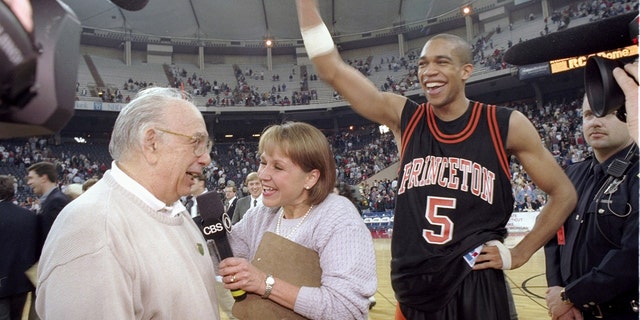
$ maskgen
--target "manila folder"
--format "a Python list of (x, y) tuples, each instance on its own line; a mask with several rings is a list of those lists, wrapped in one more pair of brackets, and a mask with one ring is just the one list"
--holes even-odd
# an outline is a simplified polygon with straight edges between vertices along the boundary
[[(322, 271), (320, 267), (319, 256), (317, 252), (271, 232), (266, 232), (251, 263), (264, 272), (294, 285), (312, 287), (320, 287)], [(233, 315), (243, 320), (282, 320), (307, 319), (301, 315), (269, 299), (262, 299), (258, 294), (248, 293), (243, 301), (235, 302), (232, 311)]]

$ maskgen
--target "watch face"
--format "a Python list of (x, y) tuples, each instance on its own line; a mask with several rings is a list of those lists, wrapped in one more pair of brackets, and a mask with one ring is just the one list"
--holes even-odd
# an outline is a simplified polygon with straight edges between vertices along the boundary
[(273, 285), (275, 283), (275, 279), (271, 276), (268, 276), (266, 280), (266, 283), (270, 285)]

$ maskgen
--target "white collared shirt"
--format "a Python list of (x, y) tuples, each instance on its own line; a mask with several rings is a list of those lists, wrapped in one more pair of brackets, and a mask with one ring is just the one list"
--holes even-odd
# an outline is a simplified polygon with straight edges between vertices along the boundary
[[(193, 201), (193, 205), (192, 205), (190, 214), (192, 218), (194, 218), (200, 215), (198, 211), (198, 209), (197, 196), (200, 196), (198, 195), (194, 195), (192, 199)], [(200, 195), (204, 194), (205, 193), (209, 191), (205, 188), (203, 192)]]
[[(257, 199), (252, 197), (251, 195), (250, 208), (259, 207), (263, 206), (262, 199), (262, 193)], [(257, 202), (255, 201), (253, 200), (257, 200)], [(256, 203), (256, 205), (253, 204)]]

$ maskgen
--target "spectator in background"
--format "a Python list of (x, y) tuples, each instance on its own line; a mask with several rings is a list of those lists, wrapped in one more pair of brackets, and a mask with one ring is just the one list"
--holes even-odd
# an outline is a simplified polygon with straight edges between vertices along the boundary
[(15, 180), (12, 176), (0, 175), (0, 305), (0, 320), (22, 320), (23, 309), (29, 292), (35, 289), (25, 273), (38, 259), (37, 255), (39, 236), (37, 232), (37, 218), (35, 214), (27, 209), (18, 206), (12, 203), (15, 192)]
[(238, 200), (237, 197), (237, 190), (233, 181), (228, 181), (231, 183), (228, 183), (224, 190), (225, 199), (224, 200), (225, 211), (230, 218), (233, 219), (233, 217), (236, 205)]
[(198, 210), (197, 202), (196, 197), (208, 191), (206, 184), (206, 178), (204, 174), (200, 173), (197, 173), (192, 176), (192, 180), (193, 184), (191, 186), (189, 195), (186, 197), (186, 201), (184, 204), (187, 211), (193, 220), (195, 221), (199, 228), (202, 227), (202, 219)]
[(250, 194), (242, 198), (238, 199), (233, 216), (232, 221), (233, 225), (242, 219), (247, 210), (258, 207), (262, 206), (262, 185), (257, 172), (251, 172), (246, 176), (245, 184), (248, 188)]
[(525, 201), (522, 209), (521, 210), (521, 211), (532, 212), (537, 211), (540, 207), (540, 206), (536, 199), (535, 201), (530, 195), (525, 195)]
[(77, 183), (73, 183), (67, 185), (63, 187), (63, 192), (69, 199), (71, 201), (75, 199), (82, 194), (83, 190), (82, 189), (82, 184)]
[(338, 182), (334, 188), (333, 193), (343, 196), (350, 200), (356, 207), (362, 216), (362, 209), (360, 205), (360, 199), (359, 193), (357, 189), (343, 182)]
[(30, 166), (27, 170), (27, 183), (32, 189), (35, 195), (39, 196), (40, 208), (37, 212), (39, 223), (39, 235), (40, 233), (38, 256), (43, 245), (54, 222), (61, 210), (69, 203), (70, 199), (58, 188), (57, 183), (58, 173), (54, 164), (49, 162), (39, 162)]
[(202, 114), (190, 101), (185, 100), (185, 93), (177, 89), (154, 87), (142, 91), (121, 110), (115, 122), (109, 147), (113, 160), (112, 167), (94, 186), (64, 209), (54, 224), (47, 240), (39, 263), (36, 308), (39, 316), (44, 319), (147, 319), (160, 316), (169, 319), (219, 319), (215, 289), (214, 267), (203, 236), (179, 199), (189, 193), (193, 182), (192, 177), (201, 173), (210, 162), (211, 143)]
[(96, 183), (99, 179), (95, 178), (91, 178), (87, 180), (82, 184), (82, 192), (84, 192), (86, 191)]

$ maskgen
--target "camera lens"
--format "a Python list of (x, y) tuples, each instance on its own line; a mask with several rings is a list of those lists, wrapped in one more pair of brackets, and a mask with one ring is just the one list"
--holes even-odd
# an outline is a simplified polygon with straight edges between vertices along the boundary
[(624, 67), (620, 61), (607, 59), (597, 56), (592, 56), (587, 61), (585, 72), (585, 88), (587, 97), (592, 111), (596, 117), (602, 117), (618, 109), (617, 115), (620, 120), (625, 121), (626, 113), (624, 106), (625, 99), (624, 94), (614, 78), (612, 72), (617, 67)]

